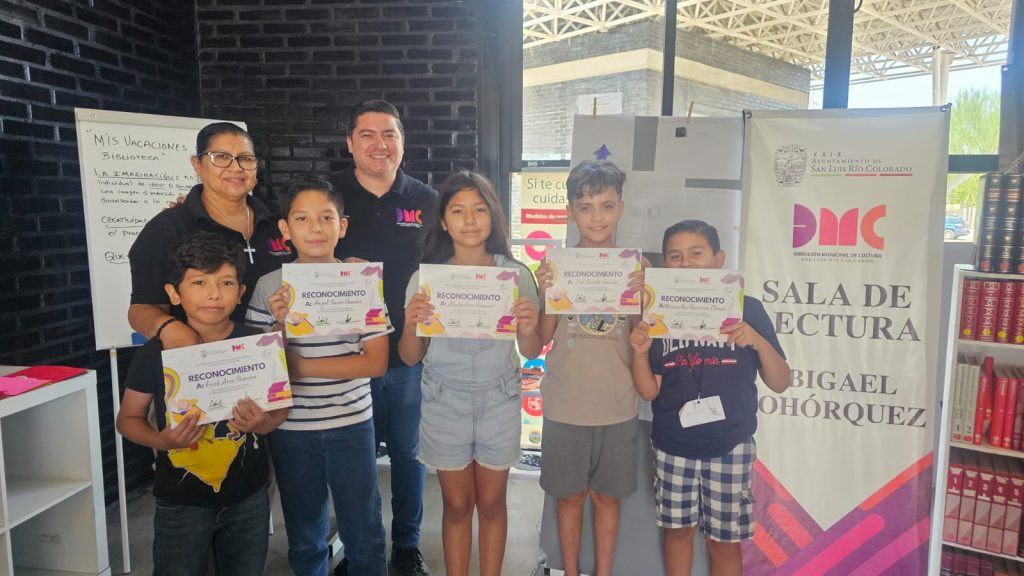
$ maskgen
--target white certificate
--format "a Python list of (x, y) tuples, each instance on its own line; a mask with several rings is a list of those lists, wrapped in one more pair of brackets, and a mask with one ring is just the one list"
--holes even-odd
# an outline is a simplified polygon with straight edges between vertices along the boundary
[(285, 357), (284, 341), (279, 331), (225, 340), (163, 351), (162, 355), (168, 423), (173, 429), (188, 413), (198, 411), (200, 415), (199, 425), (230, 419), (232, 409), (239, 400), (247, 397), (253, 399), (264, 411), (292, 406), (292, 397)]
[(512, 340), (516, 338), (516, 320), (512, 313), (512, 305), (518, 297), (519, 270), (511, 268), (422, 264), (419, 269), (419, 292), (427, 295), (434, 308), (434, 315), (429, 321), (417, 323), (417, 336)]
[(719, 329), (742, 321), (743, 287), (743, 276), (738, 270), (710, 269), (683, 269), (647, 268), (645, 272), (644, 321), (651, 326), (650, 337), (712, 342), (725, 342), (727, 338)]
[(614, 314), (640, 314), (640, 293), (629, 289), (629, 274), (641, 269), (642, 252), (637, 249), (605, 248), (557, 248), (547, 250), (546, 260), (551, 266), (553, 274), (553, 285), (545, 291), (545, 313), (551, 314), (607, 313)]
[(294, 263), (282, 265), (282, 282), (289, 287), (288, 295), (289, 309), (285, 324), (288, 337), (328, 336), (382, 332), (388, 329), (387, 309), (383, 297), (383, 263), (358, 263), (302, 264)]

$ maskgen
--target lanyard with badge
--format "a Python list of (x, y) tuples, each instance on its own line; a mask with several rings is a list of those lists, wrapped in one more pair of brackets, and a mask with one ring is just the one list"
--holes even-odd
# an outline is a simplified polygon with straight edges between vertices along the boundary
[(688, 373), (697, 385), (697, 398), (687, 402), (681, 407), (678, 413), (679, 421), (682, 428), (692, 427), (725, 419), (724, 410), (719, 396), (703, 397), (703, 375), (707, 359), (703, 354), (699, 373), (693, 369), (692, 363), (693, 357), (687, 358), (686, 364)]

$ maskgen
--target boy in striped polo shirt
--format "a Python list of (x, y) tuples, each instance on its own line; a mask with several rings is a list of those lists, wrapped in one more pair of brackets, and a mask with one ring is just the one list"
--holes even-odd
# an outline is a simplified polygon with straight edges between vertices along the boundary
[[(328, 488), (333, 499), (339, 534), (345, 550), (345, 559), (339, 572), (375, 576), (387, 575), (385, 534), (376, 474), (375, 440), (369, 379), (384, 374), (388, 364), (388, 333), (394, 330), (388, 323), (388, 331), (361, 335), (313, 337), (287, 341), (287, 355), (294, 404), (288, 418), (269, 439), (289, 543), (289, 563), (297, 576), (322, 576), (328, 572)], [(297, 263), (335, 263), (334, 249), (348, 226), (343, 217), (343, 200), (328, 181), (314, 176), (301, 176), (287, 183), (279, 199), (279, 208), (286, 216), (278, 222), (284, 238), (291, 242), (297, 253)], [(247, 323), (269, 330), (284, 330), (283, 321), (288, 312), (287, 289), (282, 287), (281, 269), (263, 276), (257, 283), (246, 316)]]

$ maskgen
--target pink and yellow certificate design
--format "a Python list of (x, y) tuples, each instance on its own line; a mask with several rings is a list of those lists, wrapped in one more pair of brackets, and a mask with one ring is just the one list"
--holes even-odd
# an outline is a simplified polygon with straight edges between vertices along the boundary
[(288, 287), (289, 310), (285, 324), (288, 337), (295, 338), (357, 334), (387, 331), (389, 326), (387, 311), (383, 296), (383, 263), (341, 263), (325, 264), (292, 263), (282, 265), (282, 283)]
[(553, 270), (553, 285), (545, 291), (545, 314), (558, 314), (602, 313), (609, 314), (640, 314), (640, 293), (629, 289), (629, 274), (641, 269), (642, 252), (638, 249), (606, 248), (552, 248), (547, 251), (546, 260)]
[(225, 340), (163, 351), (162, 355), (168, 425), (174, 428), (190, 412), (200, 413), (199, 425), (230, 419), (232, 409), (239, 400), (247, 397), (252, 399), (264, 410), (273, 410), (292, 406), (292, 397), (285, 355), (284, 341), (279, 331)]
[(644, 271), (645, 283), (643, 320), (651, 326), (649, 335), (654, 338), (676, 339), (699, 342), (725, 342), (727, 337), (719, 332), (721, 328), (742, 321), (743, 291), (744, 283), (742, 274), (738, 270), (715, 269), (681, 269), (649, 268)]
[(510, 340), (516, 339), (516, 320), (512, 315), (512, 307), (519, 294), (519, 270), (511, 268), (421, 264), (419, 271), (419, 292), (428, 295), (434, 307), (434, 318), (417, 324), (417, 336)]

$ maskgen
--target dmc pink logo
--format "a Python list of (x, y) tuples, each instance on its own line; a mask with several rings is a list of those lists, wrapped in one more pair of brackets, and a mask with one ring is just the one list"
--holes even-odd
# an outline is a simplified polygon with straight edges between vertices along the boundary
[(817, 217), (811, 209), (800, 204), (794, 204), (793, 229), (793, 248), (803, 247), (812, 241), (817, 234), (819, 246), (856, 246), (858, 242), (858, 234), (870, 246), (878, 250), (884, 250), (885, 239), (876, 232), (875, 227), (878, 221), (886, 216), (887, 206), (883, 204), (875, 206), (867, 211), (861, 219), (858, 208), (851, 209), (839, 216), (829, 208), (821, 208)]
[(399, 208), (396, 208), (396, 222), (400, 224), (407, 224), (422, 225), (422, 210), (407, 210)]
[(474, 277), (478, 280), (486, 280), (487, 278), (487, 274), (485, 273), (477, 273)]
[(232, 351), (244, 351), (245, 344), (233, 344), (232, 347)]
[(340, 272), (340, 277), (347, 277), (351, 276), (351, 271), (349, 270), (343, 270), (341, 271)]
[(610, 257), (610, 254), (606, 252), (602, 253), (599, 252), (598, 254), (598, 258), (601, 259), (606, 259)]
[(267, 242), (269, 252), (280, 253), (290, 253), (291, 251), (290, 247), (288, 246), (283, 238), (269, 238)]
[(712, 282), (711, 281), (710, 277), (702, 276), (701, 275), (698, 279), (699, 284), (709, 284)]

